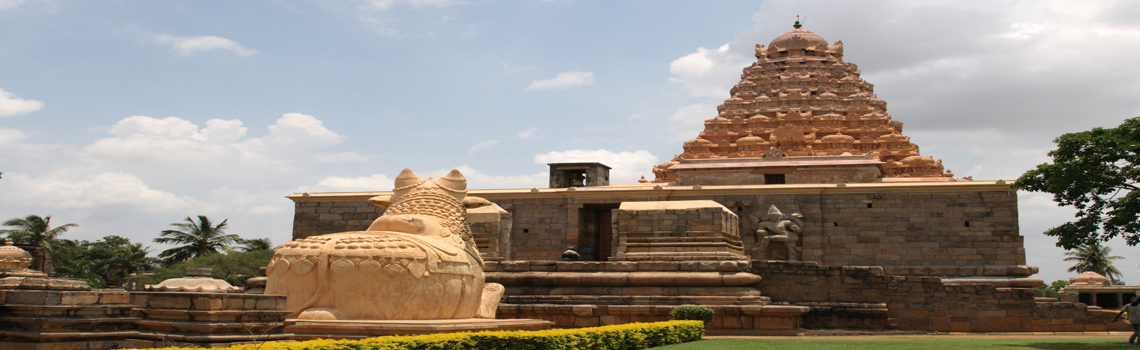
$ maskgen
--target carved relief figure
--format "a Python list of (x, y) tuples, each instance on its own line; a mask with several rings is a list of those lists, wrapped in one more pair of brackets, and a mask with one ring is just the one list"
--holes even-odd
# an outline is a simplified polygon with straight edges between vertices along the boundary
[(766, 216), (767, 221), (762, 221), (754, 214), (749, 215), (757, 228), (756, 232), (758, 245), (753, 248), (752, 254), (763, 260), (769, 260), (768, 251), (771, 242), (781, 242), (786, 250), (786, 261), (799, 261), (799, 253), (802, 249), (797, 247), (799, 235), (803, 233), (803, 227), (802, 214), (797, 212), (789, 215), (789, 219), (785, 219), (783, 214), (775, 205), (771, 205)]
[(267, 269), (268, 281), (265, 294), (287, 295), (287, 307), (297, 319), (318, 320), (452, 319), (477, 316), (484, 290), (483, 262), (471, 234), (466, 209), (489, 205), (488, 200), (467, 196), (466, 179), (456, 169), (438, 179), (423, 179), (406, 168), (397, 178), (392, 196), (373, 197), (368, 201), (387, 210), (365, 231), (346, 232), (315, 236), (287, 243), (277, 250)]

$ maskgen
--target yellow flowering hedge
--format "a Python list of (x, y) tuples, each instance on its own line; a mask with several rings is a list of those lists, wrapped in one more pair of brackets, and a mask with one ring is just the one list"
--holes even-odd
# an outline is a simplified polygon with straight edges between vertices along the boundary
[[(297, 342), (274, 342), (231, 346), (220, 350), (462, 350), (480, 349), (485, 350), (497, 349), (520, 350), (572, 350), (577, 349), (620, 350), (641, 349), (698, 340), (703, 337), (704, 323), (700, 321), (667, 321), (652, 323), (636, 323), (577, 329), (559, 329), (536, 331), (494, 331), (453, 333), (407, 336), (389, 336), (355, 340), (329, 340), (325, 339)], [(182, 348), (162, 348), (166, 350), (174, 350)]]

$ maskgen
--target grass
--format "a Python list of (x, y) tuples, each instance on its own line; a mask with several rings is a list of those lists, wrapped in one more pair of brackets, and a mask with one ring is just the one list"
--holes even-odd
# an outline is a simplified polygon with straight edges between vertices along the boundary
[(921, 336), (920, 336), (901, 336), (897, 337), (857, 337), (797, 338), (735, 339), (708, 339), (695, 342), (652, 348), (658, 350), (684, 350), (707, 349), (727, 350), (778, 349), (782, 350), (809, 349), (843, 349), (847, 350), (870, 349), (880, 350), (889, 349), (919, 349), (923, 350), (960, 349), (1019, 349), (1023, 350), (1042, 349), (1048, 350), (1075, 349), (1140, 349), (1140, 346), (1127, 344), (1127, 336), (1097, 337), (1020, 337), (1016, 338), (994, 337)]

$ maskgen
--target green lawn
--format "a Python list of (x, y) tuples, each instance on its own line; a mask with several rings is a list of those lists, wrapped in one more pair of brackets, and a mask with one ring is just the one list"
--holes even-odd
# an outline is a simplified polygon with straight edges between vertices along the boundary
[(923, 350), (958, 349), (1058, 349), (1136, 349), (1140, 350), (1140, 346), (1130, 345), (1127, 341), (1127, 336), (1099, 337), (1030, 337), (1016, 338), (937, 336), (901, 336), (899, 337), (844, 337), (755, 339), (708, 339), (695, 342), (652, 348), (662, 350), (679, 350), (712, 349), (722, 350), (767, 349), (791, 350), (798, 349), (919, 349)]

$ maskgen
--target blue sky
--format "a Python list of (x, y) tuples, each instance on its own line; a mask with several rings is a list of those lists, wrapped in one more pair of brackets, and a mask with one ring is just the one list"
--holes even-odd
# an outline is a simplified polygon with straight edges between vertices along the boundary
[[(292, 205), (283, 195), (296, 192), (386, 190), (403, 167), (431, 176), (459, 167), (475, 188), (544, 187), (547, 161), (599, 161), (613, 166), (615, 182), (631, 182), (681, 151), (680, 143), (694, 137), (751, 61), (752, 47), (789, 30), (797, 14), (806, 17), (805, 27), (833, 42), (843, 40), (847, 61), (855, 63), (925, 155), (937, 157), (959, 176), (1008, 180), (1046, 160), (1051, 139), (1063, 133), (1119, 124), (1123, 119), (1140, 115), (1140, 71), (1133, 58), (1140, 56), (1140, 4), (1122, 1), (985, 1), (981, 2), (843, 1), (592, 2), (588, 1), (106, 1), (0, 0), (0, 218), (52, 214), (56, 221), (80, 223), (67, 237), (93, 240), (112, 233), (147, 243), (170, 223), (198, 213), (230, 220), (232, 233), (284, 242), (290, 237)], [(1020, 193), (1021, 225), (1030, 264), (1041, 266), (1043, 280), (1068, 278), (1061, 252), (1041, 231), (1065, 221), (1072, 211), (1054, 206), (1045, 195)], [(1136, 258), (1117, 263), (1131, 283), (1139, 282)], [(1136, 256), (1140, 249), (1113, 242), (1117, 255)]]

